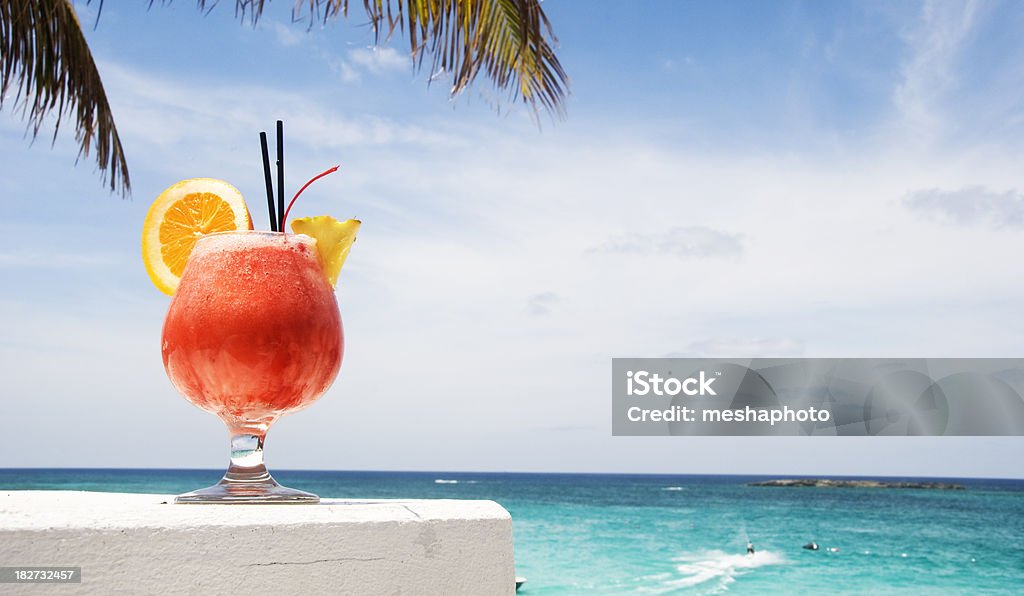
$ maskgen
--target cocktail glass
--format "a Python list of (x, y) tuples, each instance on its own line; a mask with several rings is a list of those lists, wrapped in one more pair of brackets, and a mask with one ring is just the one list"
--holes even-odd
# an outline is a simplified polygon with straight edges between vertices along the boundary
[(193, 404), (220, 417), (229, 428), (231, 445), (230, 464), (223, 478), (216, 485), (177, 496), (176, 503), (316, 503), (319, 496), (279, 485), (271, 476), (263, 462), (263, 445), (268, 428), (280, 416), (307, 407), (325, 392), (339, 372), (343, 351), (343, 333), (335, 294), (321, 267), (315, 241), (309, 236), (259, 231), (213, 233), (198, 239), (186, 265), (163, 326), (162, 351), (165, 370), (173, 385)]

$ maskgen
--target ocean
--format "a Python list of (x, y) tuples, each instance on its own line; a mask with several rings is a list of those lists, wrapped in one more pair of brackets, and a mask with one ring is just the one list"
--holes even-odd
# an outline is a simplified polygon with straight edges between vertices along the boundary
[[(494, 499), (512, 513), (517, 575), (528, 578), (520, 595), (780, 593), (1020, 593), (1024, 586), (1024, 480), (928, 479), (964, 484), (965, 491), (902, 489), (749, 487), (748, 483), (769, 477), (412, 472), (356, 472), (274, 471), (279, 482), (332, 498), (427, 498)], [(218, 481), (221, 471), (186, 470), (0, 469), (0, 489), (57, 489), (179, 494)], [(812, 540), (821, 546), (817, 552), (801, 548)], [(756, 547), (754, 556), (744, 554), (748, 539)]]

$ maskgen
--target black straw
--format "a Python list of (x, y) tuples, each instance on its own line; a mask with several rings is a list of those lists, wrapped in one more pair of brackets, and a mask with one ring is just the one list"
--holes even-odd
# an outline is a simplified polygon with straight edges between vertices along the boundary
[(278, 199), (277, 206), (277, 213), (279, 218), (278, 231), (284, 231), (284, 226), (285, 222), (283, 221), (285, 208), (284, 203), (284, 176), (283, 123), (280, 119), (276, 121), (277, 144), (277, 195)]
[(272, 183), (272, 177), (270, 168), (267, 136), (265, 132), (260, 132), (260, 137), (267, 195), (269, 218), (271, 231), (279, 231), (278, 226), (278, 219), (275, 211), (274, 198), (274, 193)]

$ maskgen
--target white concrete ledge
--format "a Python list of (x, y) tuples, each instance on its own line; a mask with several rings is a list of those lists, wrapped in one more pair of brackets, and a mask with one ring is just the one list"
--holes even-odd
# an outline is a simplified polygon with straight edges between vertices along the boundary
[(47, 594), (103, 593), (114, 594), (255, 593), (466, 595), (510, 595), (515, 593), (511, 518), (507, 511), (493, 501), (443, 500), (325, 500), (317, 505), (174, 505), (173, 496), (65, 491), (0, 491), (0, 566), (81, 566), (82, 584), (2, 584), (2, 593)]

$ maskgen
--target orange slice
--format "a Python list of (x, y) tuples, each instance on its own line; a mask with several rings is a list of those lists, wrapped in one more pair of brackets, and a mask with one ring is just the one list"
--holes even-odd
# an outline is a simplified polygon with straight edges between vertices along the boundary
[(356, 238), (356, 234), (361, 224), (359, 220), (354, 219), (339, 221), (329, 215), (294, 219), (291, 223), (292, 230), (297, 234), (304, 234), (316, 239), (319, 256), (325, 275), (332, 286), (336, 286), (337, 280), (342, 267)]
[(251, 218), (241, 193), (227, 182), (209, 178), (196, 178), (178, 182), (161, 193), (151, 206), (144, 222), (142, 238), (142, 256), (148, 274), (155, 286), (168, 295), (174, 295), (187, 261), (197, 239), (203, 234), (252, 228)]

